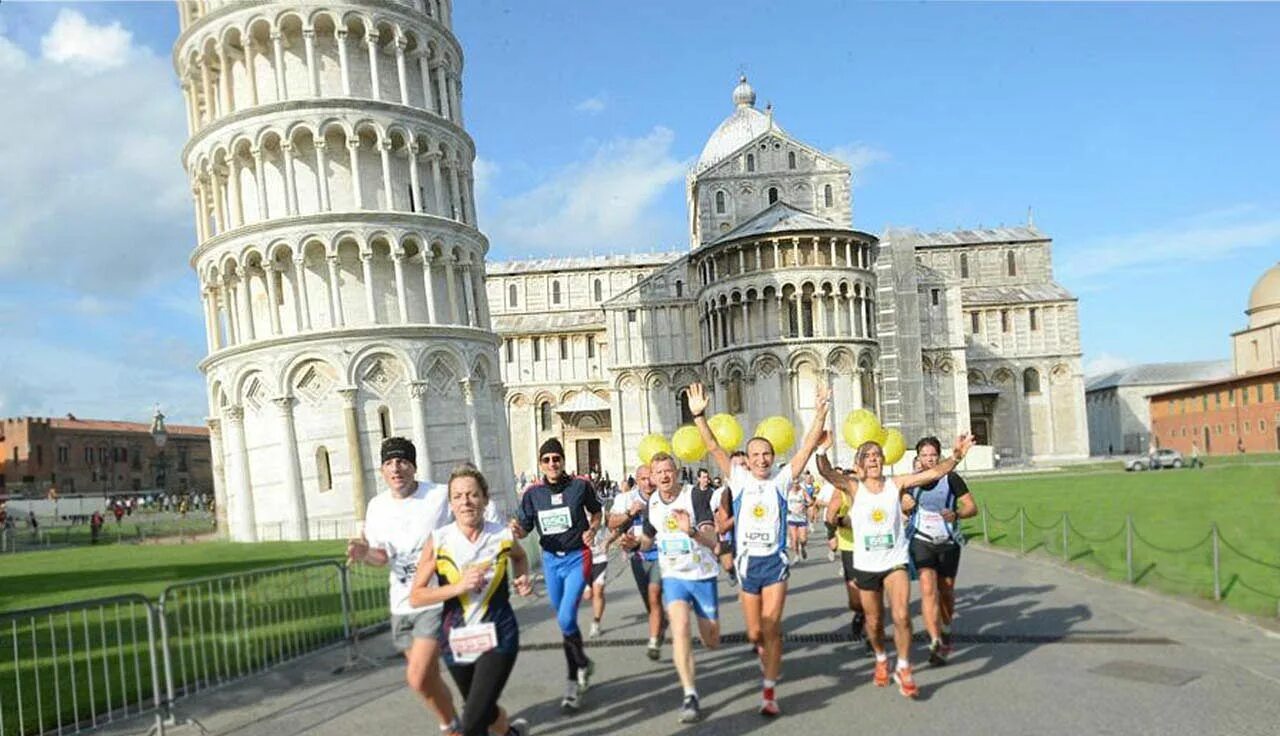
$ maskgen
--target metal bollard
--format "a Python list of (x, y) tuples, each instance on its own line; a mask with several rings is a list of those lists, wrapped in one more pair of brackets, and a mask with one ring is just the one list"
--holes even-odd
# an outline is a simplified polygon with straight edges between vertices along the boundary
[(990, 544), (990, 540), (989, 538), (987, 517), (988, 515), (986, 502), (982, 503), (982, 520), (981, 518), (983, 539), (984, 543)]
[(1127, 581), (1132, 585), (1135, 579), (1133, 551), (1133, 527), (1132, 514), (1126, 516), (1126, 555)]
[(1069, 562), (1069, 518), (1067, 512), (1063, 512), (1063, 558), (1064, 562)]
[(1023, 507), (1020, 506), (1018, 511), (1019, 515), (1019, 547), (1020, 553), (1025, 554), (1025, 513)]
[(1211, 526), (1212, 547), (1213, 577), (1214, 601), (1221, 601), (1220, 560), (1219, 537), (1218, 527), (1215, 521)]

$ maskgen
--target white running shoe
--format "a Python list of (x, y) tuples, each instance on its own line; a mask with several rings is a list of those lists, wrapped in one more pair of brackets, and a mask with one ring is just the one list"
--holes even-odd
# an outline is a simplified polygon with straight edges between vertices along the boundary
[(580, 706), (579, 697), (579, 682), (571, 680), (567, 682), (565, 694), (561, 702), (561, 707), (563, 711), (570, 712), (574, 712), (578, 711)]
[(600, 636), (601, 632), (600, 626), (598, 622), (593, 622), (589, 630), (588, 634), (588, 638), (596, 638)]

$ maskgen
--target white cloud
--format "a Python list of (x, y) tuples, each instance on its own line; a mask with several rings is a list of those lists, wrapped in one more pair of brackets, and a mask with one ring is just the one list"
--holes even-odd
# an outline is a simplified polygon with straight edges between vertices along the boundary
[[(186, 135), (183, 100), (168, 60), (129, 43), (131, 35), (117, 23), (94, 27), (73, 11), (62, 11), (44, 40), (44, 58), (24, 59), (18, 66), (3, 61), (12, 43), (0, 36), (0, 99), (5, 100), (5, 114), (0, 117), (0, 157), (6, 173), (0, 179), (0, 279), (50, 285), (104, 298), (126, 298), (187, 271), (187, 255), (192, 245), (192, 210), (179, 157)], [(91, 77), (82, 72), (91, 66), (96, 71)]]
[(1192, 263), (1218, 260), (1233, 252), (1258, 248), (1269, 248), (1280, 252), (1280, 217), (1252, 206), (1243, 205), (1235, 207), (1204, 213), (1149, 230), (1119, 235), (1107, 236), (1088, 241), (1074, 248), (1059, 248), (1061, 266), (1059, 271), (1064, 281), (1120, 273), (1142, 268), (1156, 268), (1164, 266), (1183, 268)]
[(1102, 353), (1097, 356), (1089, 359), (1084, 366), (1084, 374), (1089, 377), (1127, 368), (1135, 364), (1133, 360), (1108, 353)]
[(130, 54), (132, 34), (116, 22), (109, 25), (95, 26), (76, 10), (62, 9), (48, 32), (41, 40), (42, 53), (45, 59), (56, 63), (69, 65), (86, 72), (94, 72), (118, 67), (125, 64)]
[(835, 146), (826, 153), (842, 161), (850, 166), (853, 185), (856, 187), (861, 185), (861, 175), (873, 165), (891, 160), (891, 156), (888, 152), (869, 145), (858, 143)]
[(606, 104), (603, 95), (596, 95), (583, 100), (576, 104), (574, 109), (579, 112), (582, 112), (593, 115), (603, 112), (606, 108)]
[(690, 164), (672, 155), (673, 131), (657, 126), (648, 134), (639, 138), (621, 138), (599, 145), (586, 159), (568, 165), (529, 191), (492, 202), (483, 228), (495, 244), (505, 250), (563, 253), (583, 253), (590, 250), (649, 249), (668, 247), (683, 234), (683, 219), (662, 214), (655, 205), (667, 189), (681, 181)]
[(500, 172), (500, 168), (497, 163), (477, 155), (473, 162), (474, 194), (477, 200), (487, 198), (490, 192), (492, 183)]
[(26, 55), (18, 46), (4, 37), (0, 35), (0, 72), (21, 70), (25, 65), (27, 60)]

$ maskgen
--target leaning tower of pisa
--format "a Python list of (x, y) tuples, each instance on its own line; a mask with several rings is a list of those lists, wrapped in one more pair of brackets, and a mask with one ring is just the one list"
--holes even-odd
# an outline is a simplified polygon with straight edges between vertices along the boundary
[(352, 0), (332, 2), (265, 2), (186, 0), (178, 2), (181, 28), (173, 53), (188, 111), (189, 139), (181, 155), (194, 199), (196, 243), (190, 260), (199, 277), (209, 352), (199, 366), (207, 378), (215, 483), (221, 527), (239, 541), (345, 536), (356, 531), (368, 499), (380, 489), (377, 449), (383, 436), (406, 435), (417, 443), (419, 476), (442, 480), (458, 461), (473, 460), (488, 474), (501, 512), (513, 506), (510, 451), (496, 351), (483, 284), (487, 241), (476, 227), (473, 187), (474, 144), (463, 126), (461, 84), (462, 50), (452, 31), (451, 0)]

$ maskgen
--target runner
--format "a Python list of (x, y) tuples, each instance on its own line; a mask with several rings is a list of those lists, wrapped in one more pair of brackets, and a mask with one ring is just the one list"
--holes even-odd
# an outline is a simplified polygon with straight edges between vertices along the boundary
[(471, 465), (456, 467), (447, 483), (449, 507), (457, 521), (435, 530), (422, 549), (410, 594), (410, 603), (416, 606), (443, 606), (441, 633), (447, 642), (442, 647), (443, 657), (464, 700), (462, 715), (457, 730), (464, 736), (494, 735), (523, 736), (529, 732), (524, 719), (509, 720), (498, 702), (519, 652), (519, 631), (508, 588), (508, 581), (522, 597), (532, 594), (527, 557), (521, 547), (514, 542), (511, 530), (494, 521), (485, 521), (483, 510), (488, 507), (489, 493), (485, 477)]
[(597, 495), (585, 479), (565, 475), (563, 447), (558, 439), (550, 438), (540, 446), (539, 457), (544, 477), (529, 487), (523, 497), (518, 517), (510, 522), (515, 539), (521, 539), (536, 528), (542, 553), (542, 568), (548, 594), (561, 631), (568, 672), (566, 692), (561, 702), (562, 709), (575, 712), (580, 706), (580, 696), (589, 686), (594, 664), (586, 655), (577, 619), (578, 609), (591, 567), (591, 548), (600, 525), (601, 508)]
[(415, 607), (410, 600), (411, 585), (422, 552), (432, 532), (450, 522), (447, 488), (416, 480), (416, 447), (403, 437), (390, 437), (382, 442), (380, 471), (387, 488), (369, 501), (361, 538), (349, 540), (347, 551), (348, 560), (375, 566), (389, 565), (391, 628), (395, 645), (404, 652), (407, 660), (405, 676), (408, 687), (419, 694), (438, 718), (441, 733), (452, 734), (460, 730), (450, 691), (441, 678), (437, 656), (439, 652), (438, 638), (442, 612), (442, 603)]
[[(913, 562), (918, 572), (922, 615), (930, 640), (930, 665), (945, 665), (952, 648), (951, 631), (955, 605), (955, 584), (963, 540), (956, 519), (975, 517), (979, 511), (965, 481), (953, 470), (940, 479), (913, 490), (912, 497), (916, 505), (910, 551)], [(937, 466), (941, 453), (941, 443), (935, 436), (922, 438), (916, 445), (917, 457), (923, 471)]]
[(823, 522), (827, 532), (826, 543), (828, 549), (827, 558), (829, 562), (836, 562), (838, 545), (837, 546), (836, 529), (830, 523), (826, 523), (826, 513), (831, 500), (835, 493), (834, 486), (824, 480), (818, 483), (818, 490), (810, 511), (811, 526)]
[[(878, 444), (868, 441), (858, 448), (855, 458), (855, 479), (832, 474), (825, 476), (853, 498), (845, 523), (851, 524), (855, 548), (853, 577), (860, 594), (862, 607), (866, 617), (866, 628), (876, 659), (874, 682), (879, 688), (888, 685), (890, 680), (888, 660), (883, 641), (883, 596), (888, 594), (894, 630), (894, 637), (898, 661), (892, 677), (903, 695), (910, 698), (919, 696), (909, 661), (909, 649), (912, 635), (909, 605), (910, 583), (907, 570), (908, 540), (905, 535), (905, 516), (914, 509), (914, 502), (907, 491), (942, 478), (950, 472), (973, 444), (973, 436), (966, 434), (958, 438), (952, 456), (929, 470), (898, 477), (884, 477), (883, 472), (883, 452)], [(819, 471), (831, 468), (821, 455), (818, 460)], [(822, 441), (829, 443), (829, 436)]]
[[(718, 618), (717, 569), (713, 550), (717, 540), (710, 507), (711, 487), (680, 487), (676, 459), (663, 451), (653, 455), (649, 465), (656, 490), (651, 496), (644, 512), (642, 547), (658, 549), (661, 572), (662, 597), (672, 632), (673, 659), (683, 690), (683, 703), (678, 718), (681, 723), (691, 723), (701, 720), (702, 714), (696, 689), (690, 613), (696, 613), (700, 640), (708, 649), (719, 647), (720, 635)], [(706, 475), (706, 471), (700, 471), (699, 478)]]
[(705, 446), (723, 473), (727, 475), (730, 492), (723, 497), (722, 508), (734, 518), (739, 595), (749, 641), (756, 646), (763, 670), (762, 702), (759, 711), (762, 715), (777, 716), (780, 712), (775, 695), (776, 681), (780, 675), (782, 651), (781, 619), (785, 602), (789, 565), (786, 549), (786, 493), (792, 479), (802, 472), (820, 439), (829, 409), (829, 396), (825, 385), (818, 388), (813, 423), (789, 464), (775, 472), (773, 446), (766, 438), (755, 437), (746, 442), (747, 467), (734, 467), (727, 452), (718, 445), (705, 417), (708, 400), (703, 384), (693, 383), (688, 390), (688, 404)]
[(661, 599), (661, 576), (656, 549), (639, 550), (643, 524), (642, 511), (647, 508), (652, 491), (649, 466), (645, 464), (637, 467), (635, 471), (635, 487), (615, 499), (609, 518), (610, 529), (623, 531), (618, 543), (627, 554), (634, 579), (649, 620), (649, 637), (646, 653), (650, 660), (657, 661), (660, 657), (660, 646), (664, 636), (664, 617)]
[(787, 524), (788, 548), (793, 552), (793, 558), (807, 559), (808, 520), (808, 512), (810, 501), (801, 481), (797, 480), (791, 483), (786, 495), (787, 511)]
[[(723, 504), (723, 498), (728, 490), (728, 484), (723, 482), (717, 477), (711, 502), (711, 506), (716, 522), (716, 526), (719, 537), (716, 554), (728, 578), (728, 583), (731, 588), (736, 587), (738, 582), (734, 560), (735, 552), (734, 529), (734, 520), (732, 514), (727, 512)], [(740, 449), (730, 454), (730, 462), (735, 467), (746, 467), (746, 453)]]
[(831, 436), (829, 432), (817, 453), (816, 466), (823, 478), (827, 481), (826, 488), (833, 490), (825, 508), (825, 520), (828, 531), (839, 555), (849, 609), (852, 614), (850, 626), (850, 637), (853, 642), (863, 641), (867, 652), (873, 652), (869, 639), (865, 635), (866, 618), (862, 606), (860, 593), (854, 582), (854, 544), (852, 530), (846, 522), (851, 506), (851, 496), (832, 476), (833, 472), (838, 478), (847, 477), (851, 472), (831, 468), (826, 454), (831, 445)]
[[(591, 602), (593, 619), (588, 635), (589, 639), (599, 637), (601, 633), (601, 622), (606, 608), (605, 589), (607, 574), (609, 548), (618, 536), (617, 531), (611, 529), (596, 534), (594, 543), (591, 548), (591, 568), (589, 582), (583, 592), (583, 599)], [(606, 504), (601, 494), (597, 491), (597, 497), (603, 508)]]

